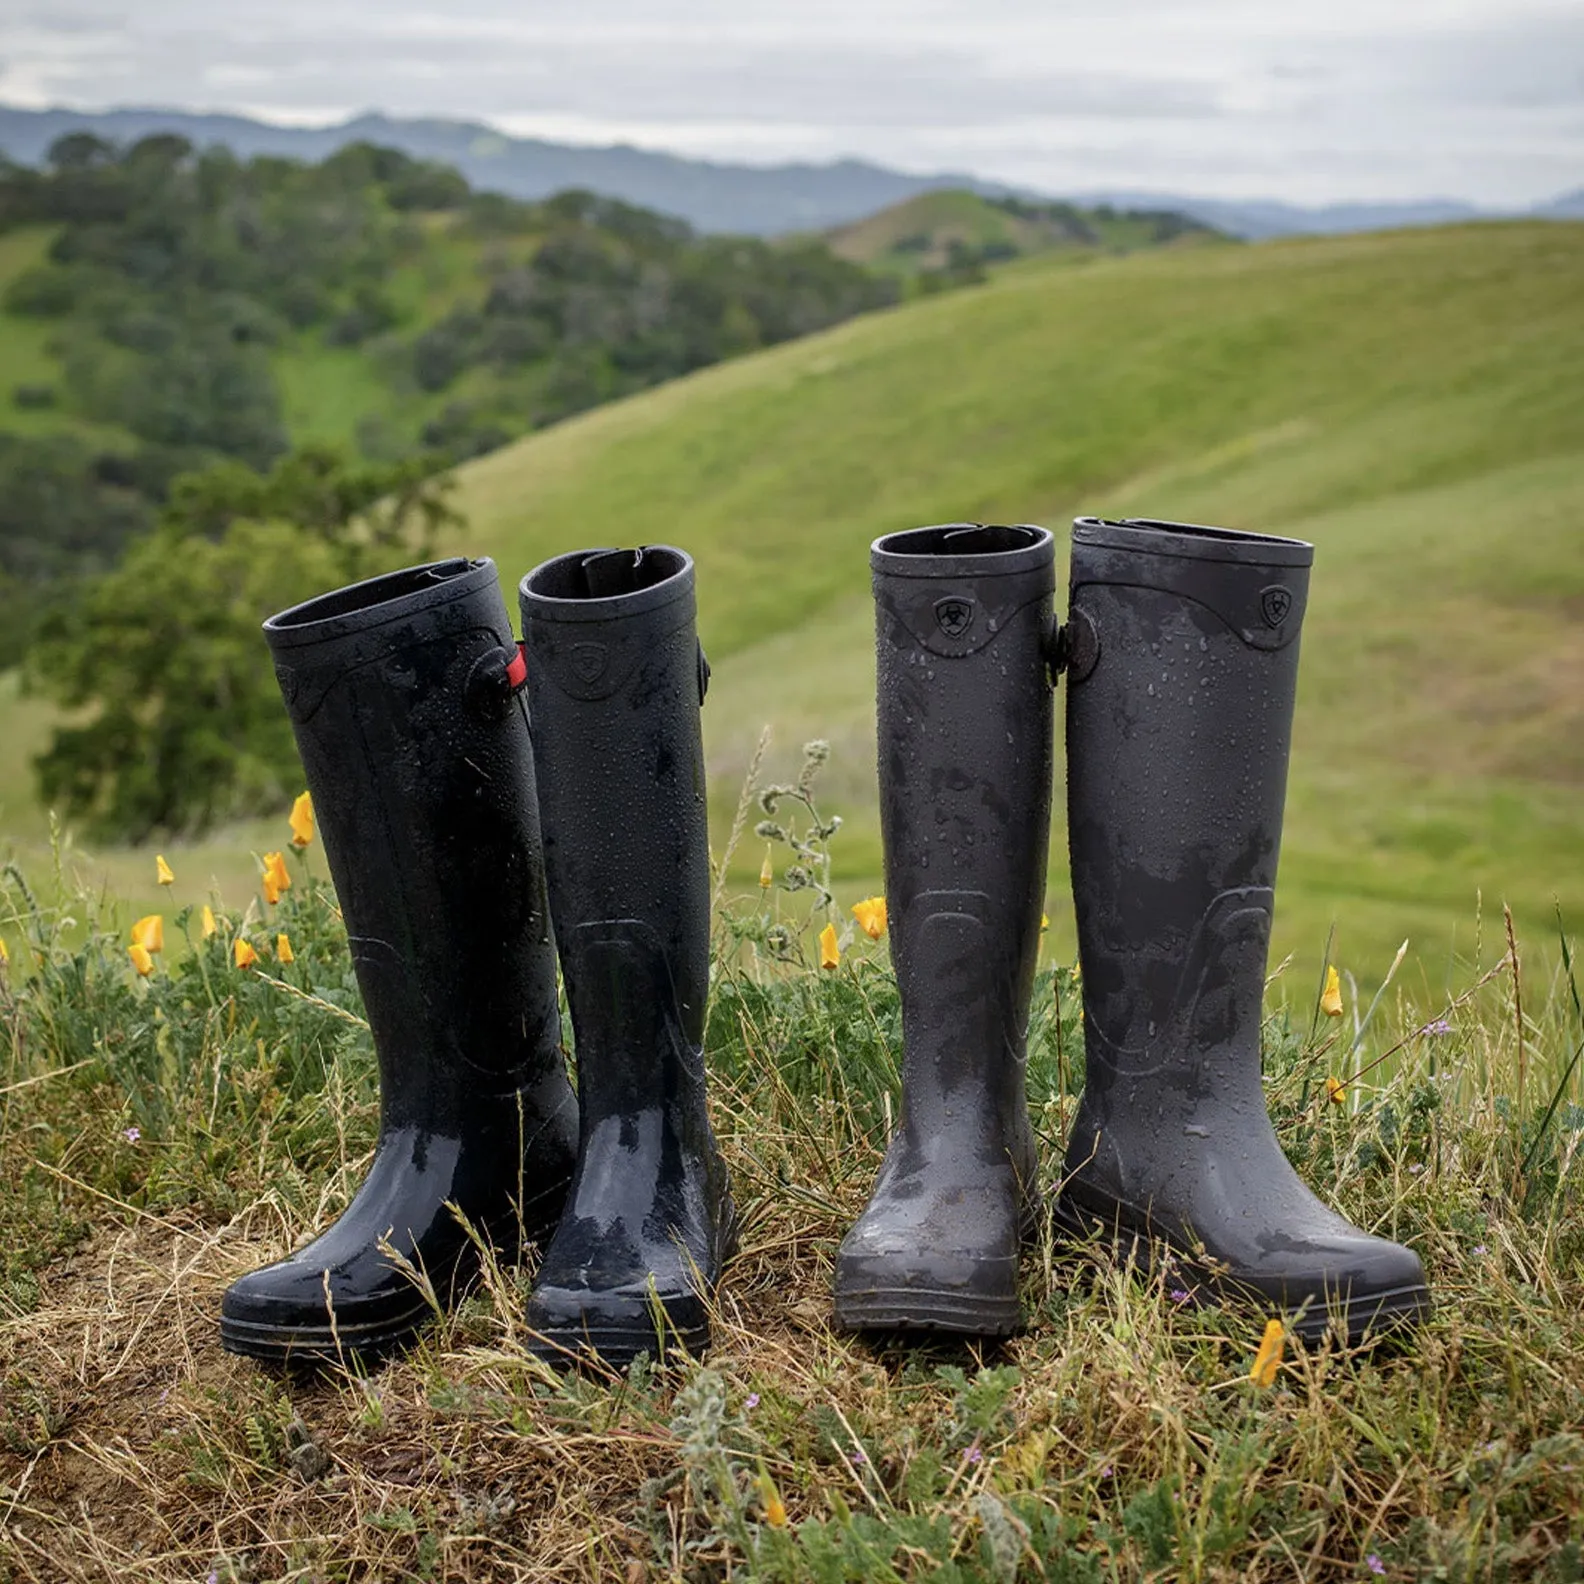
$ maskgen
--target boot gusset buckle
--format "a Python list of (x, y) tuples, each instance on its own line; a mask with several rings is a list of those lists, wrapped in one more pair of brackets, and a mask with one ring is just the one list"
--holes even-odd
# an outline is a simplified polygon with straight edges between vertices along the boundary
[(1065, 671), (1070, 685), (1082, 682), (1092, 673), (1099, 658), (1099, 636), (1093, 621), (1083, 609), (1076, 606), (1069, 610), (1066, 623), (1055, 631), (1050, 653), (1053, 683), (1058, 672)]
[(475, 662), (467, 678), (465, 694), (469, 706), (484, 719), (498, 720), (503, 718), (516, 694), (525, 686), (527, 678), (527, 661), (524, 643), (518, 642), (488, 651)]

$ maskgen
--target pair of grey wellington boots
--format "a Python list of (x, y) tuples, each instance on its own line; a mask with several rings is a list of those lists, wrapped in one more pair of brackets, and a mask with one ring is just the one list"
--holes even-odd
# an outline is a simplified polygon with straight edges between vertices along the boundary
[[(371, 1029), (380, 1077), (380, 1135), (365, 1181), (339, 1220), (299, 1252), (237, 1280), (222, 1298), (221, 1339), (228, 1350), (281, 1364), (368, 1363), (406, 1343), (439, 1302), (447, 1302), (476, 1275), (480, 1240), (510, 1261), (527, 1243), (544, 1245), (526, 1316), (536, 1351), (557, 1362), (598, 1357), (615, 1367), (675, 1344), (697, 1352), (708, 1339), (707, 1301), (735, 1236), (730, 1191), (705, 1109), (702, 1039), (708, 974), (709, 884), (700, 712), (707, 672), (695, 635), (693, 565), (681, 550), (583, 551), (539, 566), (520, 585), (525, 641), (514, 642), (492, 561), (459, 559), (412, 568), (330, 593), (274, 616), (264, 627), (307, 776)], [(555, 983), (558, 953), (574, 1034), (579, 1088), (567, 1080)]]
[(1086, 1079), (1052, 1216), (1064, 1244), (1104, 1239), (1141, 1263), (1174, 1258), (1173, 1286), (1256, 1303), (1311, 1340), (1334, 1329), (1350, 1341), (1417, 1319), (1430, 1307), (1423, 1271), (1412, 1251), (1357, 1229), (1311, 1194), (1281, 1152), (1261, 1093), (1261, 1012), (1298, 662), (1312, 547), (1300, 541), (1175, 523), (1082, 519), (1075, 523), (1067, 627), (1053, 619), (1054, 543), (1044, 528), (953, 525), (887, 535), (871, 551), (877, 617), (878, 755), (887, 898), (904, 1035), (902, 1115), (867, 1207), (840, 1247), (835, 1270), (835, 1318), (846, 1329), (1004, 1335), (1017, 1327), (1019, 1247), (1044, 1223), (1025, 1088), (1025, 1033), (1041, 920), (1052, 776), (1053, 683), (1066, 671), (1068, 825), (1082, 980)]

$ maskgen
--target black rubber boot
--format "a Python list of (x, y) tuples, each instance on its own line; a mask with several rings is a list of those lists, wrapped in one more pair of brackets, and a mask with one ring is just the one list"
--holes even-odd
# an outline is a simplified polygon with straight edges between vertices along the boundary
[(1421, 1264), (1410, 1250), (1364, 1233), (1316, 1200), (1281, 1153), (1261, 1090), (1260, 1023), (1302, 625), (1313, 547), (1300, 541), (1187, 525), (1081, 519), (1075, 526), (1066, 636), (1069, 833), (1084, 996), (1086, 1086), (1069, 1143), (1057, 1226), (1075, 1237), (1100, 1232), (1146, 1261), (1152, 1240), (1169, 1246), (1180, 1266), (1172, 1285), (1240, 1293), (1270, 1311), (1303, 1311), (1294, 1329), (1309, 1339), (1323, 1335), (1334, 1317), (1349, 1338), (1423, 1314), (1429, 1301)]
[(839, 1249), (835, 1274), (835, 1318), (844, 1329), (945, 1331), (983, 1336), (1006, 1335), (1020, 1323), (1017, 1283), (1020, 1242), (1038, 1223), (1036, 1143), (1027, 1112), (1025, 1030), (1038, 946), (1049, 836), (1053, 714), (1048, 658), (1052, 633), (1053, 543), (1047, 530), (1030, 527), (951, 525), (894, 534), (876, 541), (871, 554), (877, 621), (878, 766), (889, 927), (903, 1020), (902, 1112), (869, 1203)]
[(551, 560), (523, 578), (520, 594), (552, 913), (575, 1042), (581, 1122), (576, 1178), (564, 1217), (547, 1248), (526, 1313), (541, 1356), (565, 1364), (596, 1355), (611, 1367), (679, 1345), (695, 1355), (709, 1342), (708, 1299), (735, 1244), (735, 1221), (727, 1177), (707, 1115), (702, 1045), (709, 971), (710, 890), (700, 709), (707, 673), (696, 637), (693, 563), (679, 550), (658, 546), (635, 550), (587, 550)]
[(530, 739), (516, 685), (522, 672), (492, 561), (456, 559), (375, 578), (287, 610), (265, 624), (346, 927), (379, 1063), (381, 1115), (378, 1146), (368, 1176), (344, 1214), (325, 1234), (287, 1260), (244, 1276), (223, 1297), (220, 1335), (226, 1349), (270, 1361), (371, 1359), (405, 1342), (430, 1312), (416, 1285), (377, 1247), (382, 1240), (425, 1271), (442, 1299), (475, 1270), (473, 1250), (448, 1203), (509, 1257), (556, 1225), (576, 1159), (576, 1105), (563, 1064)]

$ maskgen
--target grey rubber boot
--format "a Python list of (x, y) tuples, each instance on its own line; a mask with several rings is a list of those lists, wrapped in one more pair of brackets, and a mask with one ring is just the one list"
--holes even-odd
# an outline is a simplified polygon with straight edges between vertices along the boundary
[(1086, 1084), (1068, 1146), (1056, 1226), (1073, 1238), (1100, 1233), (1147, 1260), (1167, 1247), (1180, 1264), (1174, 1285), (1243, 1297), (1268, 1311), (1302, 1311), (1294, 1329), (1316, 1339), (1335, 1321), (1349, 1339), (1423, 1315), (1430, 1301), (1420, 1261), (1409, 1249), (1364, 1233), (1320, 1202), (1301, 1181), (1279, 1148), (1261, 1089), (1260, 1023), (1299, 653), (1313, 547), (1300, 541), (1173, 523), (1080, 520), (1074, 525), (1070, 606), (1063, 647), (1067, 663), (1068, 826), (1083, 982)]
[(595, 1355), (612, 1367), (678, 1345), (695, 1355), (709, 1342), (708, 1300), (737, 1238), (728, 1178), (708, 1119), (702, 1046), (709, 974), (710, 888), (700, 710), (708, 672), (696, 636), (692, 559), (677, 549), (653, 545), (639, 550), (588, 550), (552, 559), (523, 578), (520, 594), (551, 910), (574, 1034), (581, 1123), (576, 1173), (565, 1213), (546, 1250), (526, 1312), (541, 1355), (562, 1364)]
[(876, 541), (871, 554), (877, 625), (878, 764), (889, 927), (903, 1018), (902, 1113), (869, 1203), (839, 1249), (835, 1275), (835, 1321), (845, 1329), (935, 1330), (991, 1337), (1011, 1332), (1020, 1322), (1017, 1282), (1020, 1242), (1038, 1223), (1036, 1142), (1027, 1112), (1025, 1030), (1039, 939), (1049, 835), (1053, 714), (1048, 658), (1052, 647), (1053, 541), (1045, 529), (959, 524), (894, 534)]
[(577, 1135), (576, 1105), (563, 1062), (531, 745), (519, 687), (521, 665), (492, 561), (456, 559), (402, 570), (329, 593), (270, 618), (264, 628), (300, 752), (375, 1046), (380, 1078), (380, 1138), (366, 1179), (340, 1219), (305, 1248), (232, 1284), (221, 1303), (220, 1335), (226, 1350), (285, 1364), (375, 1359), (408, 1341), (433, 1312), (426, 1298), (383, 1244), (426, 1273), (442, 1300), (476, 1271), (476, 1253), (452, 1206), (508, 1258), (555, 1227), (571, 1182)]

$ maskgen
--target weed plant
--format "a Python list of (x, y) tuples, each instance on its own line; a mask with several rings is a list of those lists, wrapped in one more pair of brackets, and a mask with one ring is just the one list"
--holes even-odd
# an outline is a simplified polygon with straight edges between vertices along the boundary
[[(1314, 991), (1273, 976), (1263, 1028), (1266, 1092), (1283, 1144), (1308, 1182), (1360, 1225), (1412, 1244), (1425, 1259), (1438, 1307), (1423, 1331), (1391, 1344), (1286, 1350), (1268, 1388), (1249, 1375), (1267, 1314), (1199, 1305), (1163, 1271), (1149, 1280), (1095, 1252), (1036, 1245), (1024, 1266), (1028, 1329), (1001, 1346), (903, 1346), (836, 1335), (830, 1325), (831, 1257), (870, 1188), (897, 1104), (900, 1011), (884, 948), (837, 918), (829, 881), (834, 822), (818, 804), (818, 750), (794, 783), (745, 796), (718, 868), (745, 839), (769, 842), (769, 885), (719, 900), (708, 1046), (713, 1110), (744, 1214), (743, 1248), (720, 1290), (709, 1357), (615, 1376), (555, 1376), (526, 1351), (521, 1308), (533, 1271), (498, 1264), (403, 1357), (368, 1375), (275, 1376), (220, 1351), (215, 1321), (226, 1282), (301, 1243), (339, 1213), (365, 1171), (378, 1120), (373, 1056), (332, 892), (301, 859), (283, 899), (204, 919), (177, 877), (166, 945), (145, 977), (128, 960), (126, 919), (101, 896), (48, 906), (14, 867), (0, 878), (0, 1189), (0, 1582), (28, 1581), (655, 1580), (1574, 1580), (1584, 1576), (1584, 1220), (1581, 1216), (1579, 1062), (1584, 1026), (1570, 941), (1558, 926), (1559, 968), (1543, 983), (1525, 977), (1521, 941), (1504, 938), (1494, 961), (1464, 963), (1446, 1004), (1417, 1005), (1392, 977), (1375, 1001), (1327, 1018)], [(1044, 960), (1031, 1013), (1029, 1083), (1052, 1192), (1083, 1067), (1078, 967)], [(842, 925), (839, 962), (824, 970), (810, 942), (828, 922)]]

